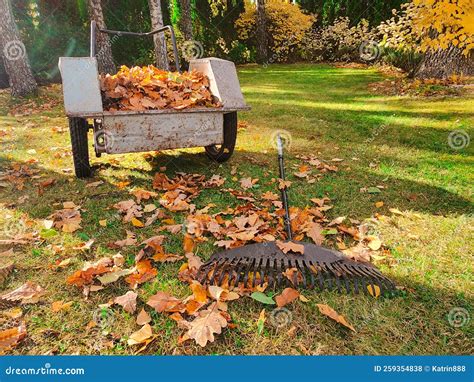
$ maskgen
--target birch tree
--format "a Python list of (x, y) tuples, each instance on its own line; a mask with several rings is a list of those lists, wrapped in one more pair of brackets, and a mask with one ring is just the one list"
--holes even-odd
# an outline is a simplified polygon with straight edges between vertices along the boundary
[[(167, 50), (165, 37), (163, 33), (153, 35), (156, 60), (156, 64), (158, 68), (165, 70), (169, 70), (169, 67), (167, 57)], [(160, 0), (148, 0), (149, 7), (152, 27), (153, 30), (158, 29), (163, 27), (163, 20), (162, 9)]]
[[(97, 32), (96, 37), (96, 55), (98, 62), (99, 72), (104, 73), (116, 73), (116, 67), (113, 60), (111, 45), (111, 41), (109, 35), (104, 33)], [(106, 29), (106, 25), (104, 19), (101, 2), (101, 0), (88, 0), (88, 6), (89, 12), (91, 19), (95, 21), (98, 29)]]
[(8, 76), (9, 82), (11, 89), (11, 94), (18, 97), (25, 96), (34, 92), (37, 90), (37, 84), (33, 76), (25, 46), (21, 40), (19, 32), (16, 24), (14, 18), (10, 0), (0, 0), (0, 47), (6, 72)]

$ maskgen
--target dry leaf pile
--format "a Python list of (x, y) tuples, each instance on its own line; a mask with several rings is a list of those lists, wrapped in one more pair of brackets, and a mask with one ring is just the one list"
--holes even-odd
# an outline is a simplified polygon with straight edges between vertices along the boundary
[(158, 109), (171, 109), (180, 110), (188, 108), (205, 107), (222, 107), (218, 99), (211, 94), (208, 77), (197, 71), (186, 72), (180, 73), (163, 71), (151, 65), (142, 67), (137, 66), (130, 68), (123, 65), (115, 75), (108, 74), (100, 76), (100, 85), (103, 99), (104, 109), (110, 111), (140, 111)]

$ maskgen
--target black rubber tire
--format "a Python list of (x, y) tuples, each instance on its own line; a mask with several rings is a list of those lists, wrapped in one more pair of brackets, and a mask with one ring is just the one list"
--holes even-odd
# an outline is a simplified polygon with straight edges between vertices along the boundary
[(72, 149), (74, 165), (76, 177), (81, 178), (86, 178), (92, 175), (89, 159), (88, 140), (88, 125), (86, 120), (82, 118), (77, 118), (69, 118), (69, 125)]
[(223, 144), (218, 147), (217, 145), (205, 146), (206, 153), (209, 158), (217, 162), (222, 163), (230, 159), (234, 151), (235, 146), (236, 142), (237, 132), (237, 112), (232, 112), (230, 113), (224, 114), (224, 121), (223, 125), (224, 133), (224, 140)]

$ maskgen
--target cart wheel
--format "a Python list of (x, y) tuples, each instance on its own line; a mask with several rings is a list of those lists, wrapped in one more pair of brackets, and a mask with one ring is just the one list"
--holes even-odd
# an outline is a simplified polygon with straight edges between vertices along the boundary
[(72, 148), (73, 158), (76, 176), (79, 178), (86, 178), (91, 176), (91, 169), (89, 161), (88, 140), (88, 128), (87, 121), (82, 118), (69, 118), (69, 124)]
[(232, 155), (235, 147), (237, 132), (237, 112), (230, 113), (224, 114), (224, 121), (223, 125), (224, 133), (224, 141), (222, 145), (214, 145), (206, 146), (205, 149), (208, 157), (217, 162), (221, 163), (227, 161)]

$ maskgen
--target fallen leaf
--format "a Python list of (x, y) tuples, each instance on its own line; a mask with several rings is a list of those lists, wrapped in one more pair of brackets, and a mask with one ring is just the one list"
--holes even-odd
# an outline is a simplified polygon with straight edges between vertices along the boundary
[(395, 208), (390, 208), (389, 211), (394, 214), (397, 215), (403, 215), (403, 211), (402, 213), (399, 209)]
[(273, 299), (262, 292), (260, 292), (256, 291), (258, 292), (253, 292), (250, 297), (255, 300), (264, 304), (270, 305), (274, 305), (276, 304), (274, 300)]
[(266, 320), (265, 313), (267, 312), (263, 308), (259, 315), (259, 317), (257, 320), (257, 332), (260, 336), (262, 334), (264, 327), (265, 322)]
[(379, 286), (374, 284), (374, 285), (369, 284), (368, 286), (367, 284), (367, 289), (370, 295), (374, 297), (374, 298), (378, 298), (380, 296), (381, 292), (381, 290)]
[(280, 178), (278, 180), (278, 188), (281, 190), (289, 188), (291, 186), (292, 182), (287, 180), (284, 180)]
[(190, 286), (191, 290), (192, 290), (195, 301), (199, 303), (203, 304), (207, 302), (207, 291), (205, 287), (201, 285), (198, 281), (194, 280), (193, 281)]
[(136, 323), (139, 325), (144, 325), (149, 323), (150, 321), (151, 323), (151, 318), (149, 314), (142, 308), (136, 319)]
[(125, 246), (134, 246), (137, 244), (136, 235), (136, 234), (128, 230), (126, 230), (126, 234), (127, 236), (125, 239), (116, 241), (113, 243), (117, 246), (121, 248)]
[(0, 266), (0, 285), (2, 285), (5, 281), (9, 275), (12, 271), (14, 267), (14, 262), (12, 261)]
[(208, 342), (215, 342), (214, 334), (220, 334), (223, 328), (227, 326), (227, 320), (221, 315), (217, 309), (208, 310), (200, 311), (197, 316), (190, 324), (190, 329), (186, 334), (189, 339), (194, 339), (196, 343), (202, 347), (205, 347)]
[(132, 219), (131, 217), (131, 222), (134, 227), (138, 227), (140, 228), (145, 226), (145, 224), (136, 218), (134, 216)]
[(377, 237), (372, 235), (370, 235), (365, 238), (370, 242), (368, 242), (368, 246), (371, 250), (375, 251), (379, 250), (382, 244), (381, 240)]
[(149, 324), (145, 324), (141, 329), (131, 334), (126, 343), (130, 346), (145, 343), (153, 334), (151, 326)]
[(324, 240), (324, 236), (321, 234), (322, 230), (322, 226), (319, 224), (315, 222), (311, 222), (310, 225), (309, 229), (306, 233), (307, 236), (312, 239), (315, 244), (320, 245), (322, 244)]
[(353, 326), (349, 324), (343, 315), (339, 315), (336, 311), (329, 306), (325, 304), (317, 304), (319, 311), (333, 320), (343, 325), (353, 331), (356, 332)]
[(4, 354), (11, 349), (16, 346), (25, 338), (27, 334), (25, 322), (21, 322), (18, 327), (11, 328), (6, 330), (0, 331), (0, 354)]
[(81, 287), (85, 285), (91, 284), (96, 276), (106, 273), (111, 271), (112, 260), (107, 257), (101, 259), (94, 263), (85, 263), (82, 269), (77, 271), (67, 278), (67, 283)]
[(299, 296), (299, 300), (303, 302), (304, 303), (311, 301), (303, 295), (301, 293)]
[(375, 187), (368, 187), (367, 190), (368, 193), (372, 194), (376, 194), (381, 193), (381, 190), (379, 188)]
[(167, 293), (162, 291), (158, 291), (155, 295), (151, 296), (147, 302), (147, 306), (148, 305), (155, 309), (158, 313), (167, 312), (173, 312), (185, 310), (181, 300), (174, 297)]
[(28, 281), (18, 288), (10, 292), (4, 294), (0, 296), (0, 305), (31, 304), (37, 303), (40, 299), (45, 293), (44, 289), (39, 285), (32, 281)]
[(186, 234), (184, 238), (183, 244), (183, 248), (185, 253), (189, 253), (193, 252), (194, 248), (194, 241), (192, 237), (190, 235)]
[(114, 299), (114, 303), (122, 306), (125, 311), (129, 313), (134, 313), (136, 309), (136, 301), (138, 294), (132, 291), (128, 291), (128, 292), (121, 296), (119, 296)]
[(130, 275), (134, 273), (135, 269), (131, 268), (133, 269), (120, 269), (110, 272), (106, 273), (102, 276), (98, 276), (97, 278), (100, 282), (103, 285), (107, 285), (114, 282), (118, 280), (122, 277)]
[(292, 241), (287, 241), (285, 242), (277, 240), (276, 244), (286, 255), (288, 252), (304, 254), (304, 245), (296, 243)]
[(99, 220), (99, 225), (103, 227), (106, 227), (107, 225), (107, 219), (103, 219), (105, 220)]
[(288, 304), (298, 298), (300, 295), (298, 291), (292, 288), (285, 288), (280, 295), (276, 296), (275, 299), (276, 303), (278, 307), (282, 307)]
[(132, 289), (134, 289), (140, 284), (150, 280), (154, 278), (158, 273), (156, 269), (152, 267), (150, 260), (149, 259), (139, 261), (136, 265), (137, 273), (131, 274), (125, 279)]
[(73, 301), (67, 302), (65, 304), (63, 300), (59, 300), (52, 303), (51, 307), (52, 311), (56, 313), (62, 310), (69, 310), (73, 303)]
[(384, 204), (384, 203), (383, 201), (379, 201), (375, 203), (375, 207), (377, 208), (381, 208)]

